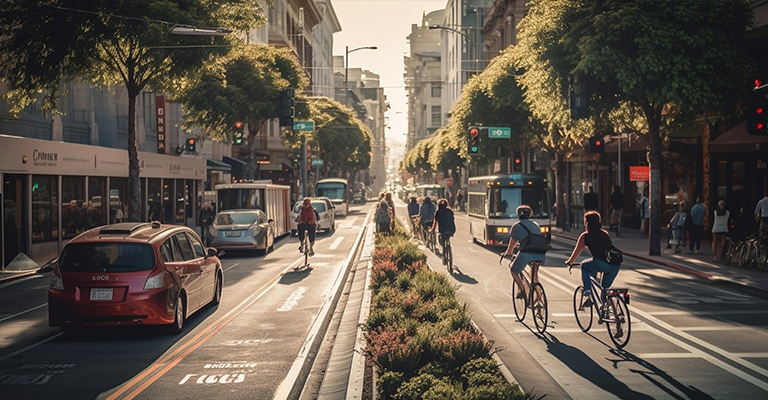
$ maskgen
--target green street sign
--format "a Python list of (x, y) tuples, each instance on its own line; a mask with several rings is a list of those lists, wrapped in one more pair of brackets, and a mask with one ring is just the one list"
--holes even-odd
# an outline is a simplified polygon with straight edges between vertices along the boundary
[(293, 121), (293, 130), (302, 131), (313, 131), (314, 129), (314, 121)]
[(507, 127), (487, 127), (488, 133), (488, 137), (491, 138), (511, 138), (511, 128)]
[(320, 168), (323, 167), (324, 163), (325, 162), (321, 159), (313, 158), (311, 160), (311, 167), (316, 167)]

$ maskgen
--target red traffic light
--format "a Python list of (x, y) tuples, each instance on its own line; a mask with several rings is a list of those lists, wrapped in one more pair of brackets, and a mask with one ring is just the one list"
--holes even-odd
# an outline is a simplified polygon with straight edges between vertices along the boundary
[(757, 107), (755, 110), (756, 114), (763, 114), (764, 110), (762, 107)]
[(765, 127), (765, 126), (766, 125), (761, 122), (757, 122), (756, 124), (756, 128), (758, 131), (762, 131)]
[(595, 140), (594, 145), (600, 147), (598, 146), (602, 146), (602, 141), (598, 139), (599, 140)]
[(235, 127), (235, 128), (240, 129), (243, 125), (244, 124), (240, 121), (238, 121), (234, 123)]
[(190, 145), (195, 145), (195, 139), (187, 139), (187, 144)]
[(473, 137), (475, 137), (479, 135), (479, 130), (476, 128), (471, 128), (469, 131), (470, 135)]
[(759, 88), (762, 84), (762, 80), (759, 78), (755, 78), (754, 83), (754, 88)]

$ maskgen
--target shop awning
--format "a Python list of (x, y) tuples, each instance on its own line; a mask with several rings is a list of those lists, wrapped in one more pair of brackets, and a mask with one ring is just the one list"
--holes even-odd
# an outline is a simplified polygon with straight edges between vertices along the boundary
[(242, 179), (247, 166), (247, 163), (241, 160), (232, 157), (224, 156), (223, 158), (223, 162), (231, 166), (231, 173), (233, 178), (238, 178)]
[(231, 165), (221, 161), (208, 158), (210, 159), (206, 159), (207, 171), (221, 171), (231, 173), (232, 168)]
[(749, 135), (747, 132), (747, 122), (743, 121), (710, 142), (709, 147), (709, 152), (743, 152), (764, 151), (768, 150), (768, 136)]

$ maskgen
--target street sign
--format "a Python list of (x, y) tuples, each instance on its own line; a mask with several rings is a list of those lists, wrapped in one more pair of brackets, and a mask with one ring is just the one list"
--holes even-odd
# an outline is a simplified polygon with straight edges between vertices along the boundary
[(317, 168), (323, 167), (324, 163), (325, 162), (321, 159), (313, 158), (311, 160), (311, 167), (319, 167)]
[(294, 121), (293, 124), (293, 130), (302, 131), (313, 131), (314, 129), (314, 121)]
[(491, 138), (511, 138), (511, 128), (507, 127), (487, 127), (488, 131), (488, 137)]

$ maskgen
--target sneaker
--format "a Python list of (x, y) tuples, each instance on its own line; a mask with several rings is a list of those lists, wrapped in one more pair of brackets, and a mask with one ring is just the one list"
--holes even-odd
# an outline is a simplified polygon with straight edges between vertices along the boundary
[(518, 293), (516, 297), (518, 299), (525, 299), (525, 293), (521, 291), (521, 292)]
[(303, 253), (303, 246), (299, 246), (298, 249), (299, 252), (302, 253)]
[(309, 254), (307, 255), (311, 256), (309, 257), (314, 256), (314, 252), (311, 248), (309, 251)]

